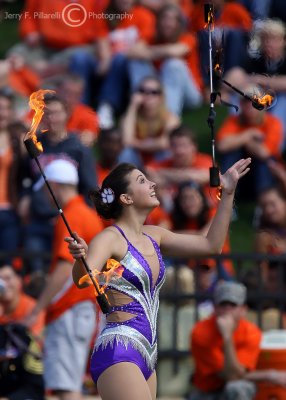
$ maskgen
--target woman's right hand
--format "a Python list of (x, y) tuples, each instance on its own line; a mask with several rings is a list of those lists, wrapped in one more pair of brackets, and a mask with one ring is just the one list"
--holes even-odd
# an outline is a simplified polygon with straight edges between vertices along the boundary
[(80, 237), (78, 235), (76, 232), (73, 232), (74, 237), (67, 237), (64, 239), (68, 244), (69, 242), (68, 248), (70, 253), (73, 257), (76, 260), (86, 256), (87, 255), (88, 247), (85, 241)]

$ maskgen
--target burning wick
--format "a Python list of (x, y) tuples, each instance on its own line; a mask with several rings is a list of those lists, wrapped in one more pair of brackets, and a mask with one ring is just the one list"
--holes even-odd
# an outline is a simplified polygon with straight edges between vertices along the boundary
[(252, 95), (244, 93), (244, 92), (237, 88), (221, 77), (222, 75), (222, 70), (219, 64), (216, 64), (214, 68), (215, 73), (217, 78), (226, 85), (252, 103), (252, 106), (258, 110), (267, 110), (272, 107), (276, 104), (277, 98), (274, 93), (271, 89), (266, 90), (268, 91), (263, 91), (263, 90), (259, 88), (256, 93), (253, 93)]
[[(44, 97), (47, 94), (52, 94), (56, 92), (52, 90), (45, 90), (41, 89), (32, 93), (29, 100), (29, 105), (31, 109), (35, 111), (33, 118), (30, 129), (27, 133), (24, 139), (24, 143), (25, 142), (30, 139), (33, 143), (37, 150), (38, 155), (43, 152), (43, 148), (41, 143), (37, 139), (36, 133), (39, 125), (44, 114), (44, 110), (45, 106)], [(31, 152), (27, 149), (29, 153)]]
[[(122, 276), (124, 269), (124, 267), (117, 261), (113, 259), (108, 259), (107, 262), (105, 271), (99, 271), (95, 269), (91, 272), (92, 276), (98, 281), (103, 282), (103, 284), (100, 289), (104, 292), (105, 289), (112, 278), (118, 278)], [(79, 281), (79, 285), (80, 285), (87, 282), (87, 283), (91, 284), (90, 274), (85, 274), (87, 275), (82, 276)], [(97, 292), (96, 295), (97, 297)]]

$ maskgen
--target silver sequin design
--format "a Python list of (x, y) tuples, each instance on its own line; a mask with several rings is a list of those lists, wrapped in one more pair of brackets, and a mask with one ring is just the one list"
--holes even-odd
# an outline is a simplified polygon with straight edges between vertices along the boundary
[(163, 264), (161, 256), (159, 252), (158, 253), (160, 268), (159, 277), (152, 293), (150, 279), (148, 273), (144, 267), (129, 250), (121, 262), (125, 269), (129, 271), (137, 277), (142, 286), (142, 291), (140, 291), (133, 284), (123, 277), (112, 278), (108, 284), (108, 288), (113, 288), (127, 295), (140, 304), (149, 323), (152, 337), (151, 343), (140, 331), (130, 326), (136, 318), (136, 317), (122, 323), (117, 324), (113, 323), (109, 328), (108, 324), (101, 333), (98, 338), (95, 345), (95, 351), (101, 346), (105, 348), (109, 345), (113, 347), (117, 342), (123, 344), (126, 348), (129, 344), (134, 348), (140, 352), (150, 370), (154, 370), (157, 360), (156, 324), (159, 305), (159, 291), (164, 282), (165, 276), (165, 270), (162, 271), (161, 267)]

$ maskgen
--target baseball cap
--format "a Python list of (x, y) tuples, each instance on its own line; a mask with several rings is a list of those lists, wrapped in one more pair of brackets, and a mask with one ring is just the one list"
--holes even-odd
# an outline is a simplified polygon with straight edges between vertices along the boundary
[(239, 283), (231, 282), (222, 281), (224, 282), (219, 282), (216, 287), (214, 293), (214, 303), (217, 305), (223, 302), (230, 302), (237, 305), (243, 305), (246, 301), (246, 288), (243, 284)]
[[(79, 181), (78, 172), (74, 164), (69, 161), (62, 159), (57, 159), (50, 162), (44, 169), (44, 173), (48, 181), (65, 184), (77, 185)], [(41, 189), (45, 182), (42, 176), (35, 184), (33, 188), (34, 191)]]

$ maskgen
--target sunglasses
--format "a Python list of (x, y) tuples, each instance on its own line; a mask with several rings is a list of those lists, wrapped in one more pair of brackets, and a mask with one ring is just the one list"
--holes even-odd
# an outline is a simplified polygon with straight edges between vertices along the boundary
[(162, 92), (161, 89), (153, 89), (139, 88), (138, 91), (139, 93), (149, 95), (161, 95)]

